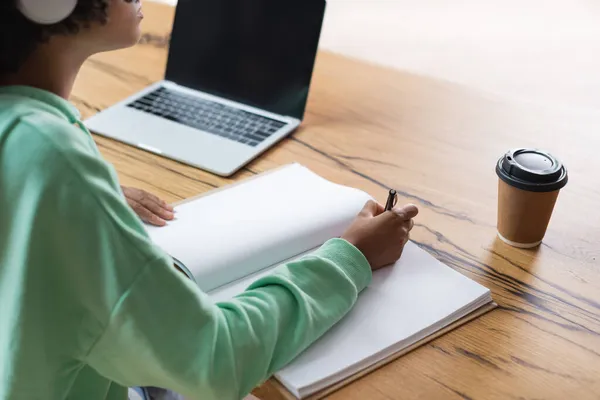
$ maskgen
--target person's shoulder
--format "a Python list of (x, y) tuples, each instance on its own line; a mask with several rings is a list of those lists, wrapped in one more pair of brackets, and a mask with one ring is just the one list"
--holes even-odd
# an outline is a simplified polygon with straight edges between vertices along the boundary
[(97, 225), (120, 227), (119, 231), (140, 236), (142, 231), (139, 222), (124, 201), (117, 174), (113, 166), (104, 160), (98, 151), (90, 134), (60, 117), (39, 110), (31, 113), (24, 113), (14, 120), (10, 131), (4, 141), (0, 130), (0, 166), (7, 166), (0, 173), (0, 189), (9, 188), (16, 197), (26, 192), (30, 199), (30, 204), (36, 203), (39, 210), (52, 210), (56, 217), (73, 224), (77, 220), (84, 221), (94, 217)]
[[(0, 91), (0, 132), (17, 128), (31, 127), (31, 122), (49, 124), (46, 130), (54, 128), (62, 129), (70, 125), (67, 116), (54, 106), (38, 99), (10, 92)], [(45, 126), (37, 126), (39, 131)]]
[(49, 110), (41, 109), (26, 105), (12, 105), (14, 109), (10, 115), (2, 119), (10, 123), (1, 131), (11, 131), (5, 133), (10, 134), (14, 140), (23, 140), (31, 144), (33, 143), (40, 142), (47, 145), (52, 143), (52, 146), (45, 146), (51, 151), (62, 151), (85, 150), (88, 143), (86, 140), (85, 133), (75, 125), (71, 123), (63, 116), (54, 113)]
[(0, 114), (0, 145), (2, 164), (7, 166), (11, 172), (11, 177), (32, 178), (50, 185), (69, 182), (84, 185), (96, 177), (100, 177), (102, 182), (112, 190), (117, 189), (116, 174), (101, 157), (97, 150), (89, 133), (72, 124), (63, 116), (49, 111), (25, 104), (12, 104), (10, 113), (3, 110)]

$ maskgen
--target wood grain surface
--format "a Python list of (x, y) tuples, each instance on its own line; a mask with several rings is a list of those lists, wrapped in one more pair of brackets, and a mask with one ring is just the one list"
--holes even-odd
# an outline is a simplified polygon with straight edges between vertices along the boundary
[[(401, 192), (401, 201), (416, 203), (421, 210), (412, 239), (421, 247), (451, 267), (491, 289), (498, 309), (412, 352), (329, 396), (334, 399), (600, 399), (600, 158), (600, 114), (565, 108), (560, 110), (513, 103), (455, 85), (363, 63), (325, 52), (319, 54), (305, 121), (301, 129), (228, 180), (100, 137), (95, 137), (102, 154), (116, 167), (123, 184), (144, 188), (172, 203), (296, 160), (329, 180), (363, 189), (384, 202), (389, 187)], [(494, 170), (495, 162), (508, 148), (530, 146), (548, 149), (566, 164), (571, 178), (567, 187), (561, 192), (544, 244), (533, 251), (510, 248), (496, 238), (497, 179)], [(145, 4), (144, 38), (135, 48), (96, 56), (83, 67), (71, 99), (87, 117), (163, 77), (174, 9), (164, 5)], [(263, 400), (282, 398), (268, 383), (254, 392)]]

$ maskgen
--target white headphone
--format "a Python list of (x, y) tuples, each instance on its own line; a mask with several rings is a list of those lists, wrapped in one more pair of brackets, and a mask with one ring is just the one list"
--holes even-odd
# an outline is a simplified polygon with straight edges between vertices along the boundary
[(78, 0), (17, 0), (17, 6), (18, 8), (24, 16), (33, 22), (40, 24), (52, 24), (57, 23), (67, 18), (74, 10), (77, 4)]

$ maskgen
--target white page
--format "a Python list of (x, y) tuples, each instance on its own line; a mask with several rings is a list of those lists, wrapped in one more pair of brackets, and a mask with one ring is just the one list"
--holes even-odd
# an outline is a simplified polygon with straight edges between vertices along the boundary
[(315, 384), (358, 364), (362, 361), (393, 346), (397, 343), (412, 337), (412, 342), (404, 344), (406, 348), (419, 339), (418, 334), (468, 305), (489, 294), (489, 290), (441, 263), (414, 244), (409, 241), (400, 261), (393, 267), (380, 270), (375, 273), (371, 285), (360, 295), (359, 300), (353, 310), (329, 332), (276, 375), (283, 382), (299, 390)]
[[(468, 313), (464, 308), (491, 294), (489, 290), (441, 263), (413, 243), (409, 241), (400, 261), (394, 266), (374, 272), (372, 283), (360, 296), (354, 309), (330, 331), (282, 370), (275, 375), (292, 392), (300, 391), (308, 395), (336, 382), (331, 382), (332, 376), (337, 381), (353, 375), (364, 367), (365, 360), (376, 361), (381, 359), (400, 343), (405, 348), (443, 327), (441, 320), (447, 325), (454, 322), (447, 317), (453, 316), (456, 321)], [(271, 272), (267, 270), (209, 293), (215, 302), (227, 300), (242, 292), (253, 282)]]
[(178, 219), (161, 228), (147, 226), (151, 239), (172, 256), (180, 260), (192, 273), (201, 289), (207, 291), (248, 275), (320, 245), (330, 238), (341, 235), (370, 197), (364, 192), (327, 181), (299, 164), (289, 166), (233, 187), (176, 207)]

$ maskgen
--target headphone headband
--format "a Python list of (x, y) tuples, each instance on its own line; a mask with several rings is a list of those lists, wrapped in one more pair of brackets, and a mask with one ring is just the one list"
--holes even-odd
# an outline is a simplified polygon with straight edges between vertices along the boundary
[(78, 0), (17, 0), (17, 7), (26, 18), (36, 23), (46, 25), (57, 23), (67, 18), (75, 9)]

